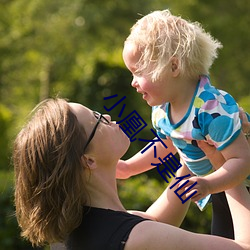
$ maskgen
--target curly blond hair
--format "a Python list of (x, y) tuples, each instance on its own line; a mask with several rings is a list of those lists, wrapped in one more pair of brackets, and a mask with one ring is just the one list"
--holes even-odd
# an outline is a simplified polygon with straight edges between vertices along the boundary
[(32, 244), (37, 246), (55, 242), (64, 242), (71, 231), (79, 225), (82, 219), (83, 207), (86, 201), (86, 190), (84, 186), (84, 178), (83, 174), (84, 168), (82, 160), (83, 150), (86, 140), (86, 136), (84, 128), (80, 126), (76, 117), (71, 111), (67, 102), (62, 99), (50, 99), (43, 102), (36, 107), (30, 120), (17, 136), (14, 143), (13, 156), (13, 161), (15, 173), (15, 198), (16, 214), (18, 222), (22, 230), (22, 236), (29, 240)]
[[(193, 79), (200, 75), (209, 73), (209, 70), (214, 60), (217, 56), (217, 50), (222, 47), (221, 43), (215, 39), (208, 33), (207, 34), (198, 22), (190, 22), (183, 19), (183, 18), (172, 15), (169, 10), (165, 10), (161, 11), (155, 11), (143, 17), (136, 22), (131, 29), (131, 33), (126, 39), (125, 44), (129, 42), (133, 44), (142, 54), (138, 64), (138, 72), (146, 72), (152, 75), (152, 79), (153, 81), (159, 78), (164, 74), (164, 70), (171, 60), (174, 57), (178, 59), (180, 73)], [(150, 63), (154, 67), (149, 67)]]

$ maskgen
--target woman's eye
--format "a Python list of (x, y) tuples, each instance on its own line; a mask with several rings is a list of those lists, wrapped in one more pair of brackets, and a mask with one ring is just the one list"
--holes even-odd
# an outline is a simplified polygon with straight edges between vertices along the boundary
[(105, 119), (101, 119), (101, 122), (105, 124), (105, 125), (109, 125), (110, 127), (111, 123), (111, 122)]

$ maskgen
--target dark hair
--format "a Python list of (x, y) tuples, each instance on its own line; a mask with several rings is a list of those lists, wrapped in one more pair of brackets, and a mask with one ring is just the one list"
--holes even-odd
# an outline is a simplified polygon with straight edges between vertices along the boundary
[(70, 232), (79, 225), (82, 219), (83, 205), (85, 204), (87, 195), (84, 185), (84, 176), (83, 174), (85, 166), (82, 158), (84, 146), (86, 142), (86, 134), (84, 129), (79, 123), (77, 118), (71, 110), (66, 100), (62, 99), (48, 99), (39, 104), (33, 112), (32, 117), (25, 127), (19, 133), (14, 143), (13, 157), (13, 161), (15, 173), (15, 196), (16, 214), (18, 222), (22, 230), (22, 236), (29, 240), (34, 245), (43, 245), (47, 243), (57, 242), (61, 242), (65, 240)]

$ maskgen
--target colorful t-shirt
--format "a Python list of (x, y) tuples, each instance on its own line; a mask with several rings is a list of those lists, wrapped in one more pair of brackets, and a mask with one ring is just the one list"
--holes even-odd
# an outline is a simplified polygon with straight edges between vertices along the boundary
[(169, 112), (170, 104), (168, 103), (158, 106), (154, 106), (152, 110), (152, 123), (158, 134), (162, 139), (170, 138), (177, 150), (189, 169), (196, 175), (201, 176), (209, 174), (212, 169), (212, 165), (202, 150), (197, 145), (197, 140), (205, 140), (209, 143), (215, 146), (218, 150), (222, 150), (232, 143), (238, 136), (241, 130), (241, 122), (239, 116), (239, 110), (237, 104), (231, 95), (224, 91), (217, 89), (211, 85), (210, 80), (208, 76), (201, 76), (196, 88), (192, 101), (186, 114), (181, 121), (175, 124), (171, 124), (169, 117)]

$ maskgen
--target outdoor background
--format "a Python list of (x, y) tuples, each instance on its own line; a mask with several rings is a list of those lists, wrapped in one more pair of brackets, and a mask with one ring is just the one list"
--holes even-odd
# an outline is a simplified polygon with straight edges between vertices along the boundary
[[(232, 94), (240, 105), (250, 112), (250, 89), (249, 85), (250, 73), (250, 33), (249, 29), (250, 21), (250, 7), (249, 0), (187, 0), (183, 1), (163, 0), (125, 0), (0, 0), (0, 249), (11, 250), (32, 249), (28, 243), (20, 239), (20, 233), (14, 216), (13, 195), (13, 168), (11, 162), (11, 151), (13, 139), (21, 127), (28, 114), (37, 103), (45, 98), (58, 95), (75, 102), (79, 102), (95, 110), (106, 113), (104, 106), (110, 107), (122, 97), (126, 95), (124, 117), (135, 109), (144, 119), (149, 124), (136, 138), (151, 139), (153, 135), (150, 130), (150, 109), (147, 105), (130, 85), (132, 77), (125, 67), (121, 56), (124, 40), (128, 36), (130, 28), (141, 15), (145, 15), (154, 10), (170, 8), (172, 13), (194, 21), (199, 21), (207, 31), (222, 42), (224, 46), (211, 70), (211, 78), (214, 85)], [(164, 189), (166, 184), (155, 169), (145, 174), (118, 182), (120, 195), (127, 209), (146, 209)], [(191, 231), (208, 233), (210, 229), (211, 215), (211, 206), (202, 214), (193, 203), (182, 226)], [(125, 155), (124, 159), (130, 157), (145, 145), (137, 140), (131, 143), (130, 151)], [(118, 119), (118, 115), (122, 105), (121, 103), (110, 112), (114, 120)], [(116, 98), (104, 101), (104, 97), (116, 94)]]

